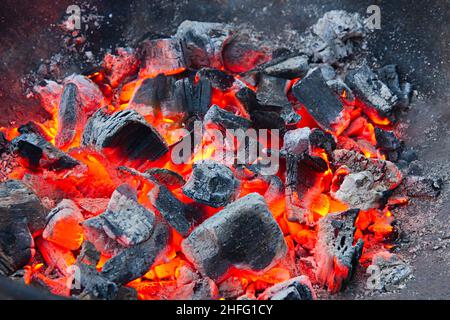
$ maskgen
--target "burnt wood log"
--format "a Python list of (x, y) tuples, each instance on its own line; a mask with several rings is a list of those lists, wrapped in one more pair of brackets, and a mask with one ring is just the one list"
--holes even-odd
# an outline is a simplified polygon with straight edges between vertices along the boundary
[(249, 269), (257, 271), (268, 268), (286, 253), (286, 246), (282, 232), (271, 214), (263, 197), (256, 193), (252, 193), (230, 204), (210, 218), (206, 220), (195, 229), (191, 233), (182, 243), (182, 249), (187, 258), (193, 263), (201, 273), (213, 279), (220, 279), (231, 266), (243, 269)]
[(191, 223), (188, 219), (188, 209), (186, 205), (175, 197), (170, 190), (163, 186), (155, 186), (152, 190), (148, 195), (150, 200), (152, 203), (167, 222), (178, 232), (184, 237), (188, 235)]
[(40, 167), (50, 170), (57, 170), (70, 169), (80, 164), (77, 160), (64, 152), (58, 149), (41, 136), (35, 133), (25, 133), (17, 137), (11, 141), (11, 147), (12, 151), (16, 152), (23, 158), (27, 159), (27, 162), (31, 169), (36, 169)]
[(187, 65), (195, 69), (198, 69), (202, 67), (211, 67), (219, 69), (223, 66), (222, 52), (224, 47), (232, 37), (234, 31), (230, 25), (219, 23), (215, 23), (192, 21), (186, 20), (179, 25), (175, 37), (182, 40), (186, 57)]
[(233, 200), (238, 186), (238, 182), (235, 178), (231, 169), (220, 163), (210, 160), (206, 160), (194, 164), (192, 173), (189, 179), (182, 189), (184, 194), (195, 201), (217, 208), (225, 205)]
[(343, 212), (329, 214), (321, 219), (318, 224), (318, 238), (316, 246), (314, 250), (314, 257), (317, 265), (316, 274), (316, 279), (321, 285), (326, 286), (330, 293), (336, 293), (343, 290), (355, 272), (363, 247), (363, 242), (361, 238), (353, 246), (355, 228), (354, 224), (360, 209), (353, 209)]
[(210, 105), (212, 92), (211, 82), (207, 79), (200, 79), (196, 85), (191, 78), (185, 78), (178, 80), (175, 84), (175, 92), (177, 104), (183, 107), (183, 108), (188, 114), (188, 116), (197, 116), (202, 118), (207, 111)]
[[(345, 81), (355, 94), (365, 103), (367, 107), (372, 109), (380, 115), (384, 117), (390, 116), (398, 100), (396, 96), (392, 94), (392, 93), (388, 86), (378, 79), (377, 75), (366, 65), (363, 66), (348, 73), (346, 77)], [(368, 115), (370, 118), (370, 113)]]
[(276, 284), (272, 286), (267, 289), (259, 296), (258, 295), (258, 300), (313, 300), (316, 298), (314, 290), (308, 277), (306, 276), (300, 276)]
[(149, 238), (145, 241), (131, 247), (127, 248), (107, 261), (103, 267), (101, 275), (107, 279), (117, 284), (126, 284), (133, 280), (142, 276), (150, 269), (158, 255), (165, 249), (170, 238), (170, 231), (166, 223), (157, 218), (156, 218), (152, 232)]
[(182, 117), (184, 112), (183, 106), (177, 103), (175, 96), (175, 78), (166, 76), (162, 74), (160, 74), (154, 78), (145, 78), (140, 85), (135, 91), (128, 105), (127, 109), (135, 110), (144, 116), (152, 115), (156, 116), (157, 112), (161, 112), (165, 118), (171, 118)]
[(349, 123), (350, 119), (346, 119), (343, 105), (342, 104), (338, 97), (326, 83), (319, 68), (315, 68), (304, 78), (294, 84), (292, 88), (292, 92), (299, 102), (303, 104), (307, 110), (323, 130), (329, 130), (337, 133), (341, 133)]
[(143, 54), (142, 61), (142, 66), (139, 72), (140, 77), (154, 77), (160, 74), (171, 75), (181, 73), (186, 69), (186, 65), (181, 42), (177, 39), (168, 38), (166, 39), (145, 40), (142, 44), (142, 50)]
[(133, 110), (123, 110), (110, 115), (103, 110), (99, 110), (90, 118), (83, 133), (82, 144), (86, 146), (92, 146), (100, 151), (104, 148), (113, 148), (119, 150), (122, 157), (132, 160), (141, 159), (155, 161), (169, 150), (166, 142), (157, 131), (157, 130), (147, 123), (143, 117)]
[(55, 139), (55, 145), (60, 148), (69, 145), (73, 142), (76, 142), (77, 135), (83, 128), (89, 116), (93, 114), (103, 101), (103, 95), (102, 93), (96, 84), (86, 77), (79, 75), (72, 75), (64, 80), (64, 85), (58, 109), (58, 130)]
[(216, 105), (212, 105), (208, 110), (204, 118), (205, 123), (206, 121), (206, 126), (211, 123), (218, 125), (223, 129), (247, 129), (251, 127), (251, 121), (243, 117), (238, 116), (231, 112), (225, 110), (221, 108)]
[(136, 245), (145, 241), (149, 238), (154, 227), (155, 218), (154, 214), (138, 203), (136, 192), (129, 185), (123, 184), (116, 189), (112, 195), (106, 211), (100, 215), (89, 219), (83, 222), (83, 226), (86, 239), (92, 242), (99, 251), (105, 254), (114, 255), (128, 247)]

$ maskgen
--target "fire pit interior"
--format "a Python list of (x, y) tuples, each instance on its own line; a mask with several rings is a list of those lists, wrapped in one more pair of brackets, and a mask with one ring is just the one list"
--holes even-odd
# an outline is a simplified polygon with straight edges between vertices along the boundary
[[(233, 20), (230, 13), (204, 18), (220, 5), (200, 6), (202, 19), (194, 19), (195, 3), (174, 8), (172, 17), (165, 2), (145, 6), (144, 0), (115, 6), (84, 4), (66, 12), (66, 4), (52, 10), (53, 27), (60, 31), (60, 52), (45, 53), (45, 59), (23, 71), (20, 91), (13, 87), (6, 101), (11, 102), (0, 130), (0, 274), (26, 286), (11, 290), (9, 282), (0, 283), (0, 297), (48, 297), (47, 293), (79, 299), (290, 300), (378, 297), (397, 294), (415, 278), (417, 251), (424, 248), (421, 240), (411, 240), (421, 228), (406, 212), (421, 210), (421, 202), (432, 209), (441, 204), (447, 165), (424, 167), (408, 129), (415, 100), (421, 99), (412, 75), (405, 77), (398, 66), (401, 56), (383, 62), (373, 43), (379, 44), (364, 11), (336, 6), (316, 11), (312, 4), (302, 7), (294, 1), (287, 6), (313, 12), (310, 25), (300, 30), (292, 24), (274, 34), (261, 31), (257, 24), (245, 23), (243, 16)], [(428, 250), (447, 252), (448, 230), (424, 223), (439, 241), (430, 240)], [(166, 16), (171, 25), (156, 26), (150, 19), (155, 12)], [(137, 19), (128, 24), (115, 15), (120, 6)], [(73, 14), (79, 14), (81, 27), (77, 26)], [(268, 3), (257, 12), (274, 9)], [(448, 289), (434, 297), (448, 297)], [(430, 116), (424, 110), (417, 118)], [(440, 276), (448, 281), (448, 271)], [(150, 28), (138, 28), (148, 22)]]

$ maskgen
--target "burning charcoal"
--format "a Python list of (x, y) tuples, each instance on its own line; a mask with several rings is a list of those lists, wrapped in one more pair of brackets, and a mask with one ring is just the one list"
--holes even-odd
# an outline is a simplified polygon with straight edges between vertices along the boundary
[(301, 102), (323, 130), (330, 130), (339, 134), (348, 126), (350, 119), (346, 115), (345, 111), (342, 104), (338, 98), (328, 86), (322, 76), (320, 69), (316, 68), (307, 75), (306, 77), (295, 83), (292, 89), (294, 96)]
[(332, 134), (325, 132), (320, 129), (316, 128), (313, 128), (310, 133), (309, 138), (310, 148), (315, 149), (315, 148), (319, 148), (324, 149), (326, 153), (330, 156), (332, 152), (336, 147), (336, 143)]
[(268, 208), (263, 197), (256, 193), (252, 193), (228, 205), (222, 210), (199, 225), (182, 243), (182, 249), (187, 258), (193, 263), (201, 273), (213, 279), (219, 279), (231, 266), (258, 271), (268, 268), (286, 253), (286, 245), (281, 231)]
[(93, 243), (100, 252), (113, 255), (120, 251), (125, 247), (129, 247), (141, 243), (149, 238), (153, 228), (155, 219), (154, 214), (138, 203), (137, 198), (136, 191), (126, 184), (122, 184), (114, 192), (111, 197), (107, 210), (100, 215), (86, 220), (83, 224), (86, 238)]
[(292, 107), (288, 99), (286, 94), (288, 83), (286, 79), (274, 77), (266, 75), (262, 75), (259, 81), (258, 86), (256, 92), (256, 99), (260, 105), (265, 106), (273, 107), (277, 109), (282, 109)]
[(346, 82), (356, 95), (370, 108), (374, 110), (383, 117), (388, 117), (392, 112), (394, 107), (397, 102), (397, 98), (385, 84), (379, 80), (376, 74), (366, 65), (365, 65), (351, 72), (346, 76)]
[[(9, 221), (3, 221), (4, 217), (0, 217), (0, 275), (5, 276), (9, 276), (27, 264), (33, 258), (35, 250), (33, 238), (27, 225), (26, 218), (12, 218), (15, 220)], [(0, 202), (2, 207), (1, 210), (2, 216), (4, 213), (2, 198)]]
[(288, 58), (276, 64), (268, 66), (269, 67), (264, 68), (263, 72), (268, 75), (281, 78), (290, 79), (294, 79), (300, 77), (304, 77), (309, 70), (308, 57), (304, 55), (299, 56), (289, 57)]
[(177, 30), (176, 37), (182, 40), (185, 47), (186, 59), (190, 67), (197, 69), (204, 67), (212, 67), (220, 70), (223, 65), (222, 52), (224, 47), (231, 38), (233, 31), (231, 26), (226, 24), (192, 21), (186, 20), (180, 24)]
[(60, 148), (66, 146), (73, 142), (76, 142), (78, 132), (81, 132), (89, 116), (95, 112), (103, 101), (103, 95), (96, 84), (86, 77), (79, 75), (73, 75), (65, 79), (63, 91), (58, 109), (58, 131), (55, 138), (55, 145)]
[(121, 166), (117, 169), (131, 174), (134, 176), (139, 176), (145, 179), (149, 180), (158, 185), (165, 186), (169, 188), (179, 188), (183, 186), (186, 182), (181, 175), (175, 172), (168, 169), (162, 168), (152, 168), (148, 169), (143, 173), (131, 168)]
[(270, 48), (260, 45), (262, 44), (250, 35), (241, 31), (239, 34), (233, 35), (233, 38), (225, 46), (222, 54), (224, 66), (226, 69), (234, 73), (238, 73), (249, 72), (257, 66), (262, 64), (270, 59)]
[(337, 168), (341, 166), (345, 166), (352, 172), (368, 171), (372, 174), (374, 181), (378, 187), (387, 190), (392, 190), (400, 184), (402, 180), (402, 174), (393, 162), (378, 159), (366, 158), (365, 156), (356, 152), (342, 149), (338, 149), (333, 152), (334, 165)]
[(230, 169), (224, 165), (210, 160), (206, 160), (194, 164), (193, 167), (192, 175), (183, 188), (183, 193), (190, 198), (195, 200), (198, 202), (217, 208), (225, 205), (233, 199), (238, 185), (238, 183)]
[(377, 147), (381, 148), (384, 151), (394, 151), (398, 150), (401, 146), (401, 144), (399, 140), (392, 131), (387, 131), (379, 128), (375, 128), (375, 135), (377, 143)]
[(362, 252), (363, 242), (361, 238), (353, 246), (355, 229), (354, 224), (359, 212), (358, 208), (343, 212), (330, 214), (319, 220), (318, 226), (318, 238), (316, 246), (314, 250), (314, 257), (317, 263), (316, 276), (317, 280), (321, 285), (326, 286), (330, 293), (336, 293), (345, 288), (354, 273)]
[(225, 91), (229, 89), (233, 86), (233, 85), (235, 81), (234, 77), (220, 70), (209, 68), (202, 68), (202, 69), (198, 71), (196, 75), (197, 75), (199, 79), (205, 79), (209, 80), (213, 88), (220, 89), (218, 90)]
[(52, 144), (39, 135), (34, 133), (27, 133), (19, 136), (12, 140), (11, 144), (12, 150), (16, 151), (21, 156), (27, 159), (29, 165), (33, 168), (41, 167), (50, 170), (55, 170), (70, 169), (80, 164), (78, 161), (62, 151), (53, 146)]
[(63, 90), (63, 86), (54, 81), (50, 80), (44, 80), (38, 85), (33, 87), (33, 91), (38, 95), (41, 106), (49, 113), (53, 115), (53, 114), (57, 114), (59, 104)]
[(143, 64), (139, 72), (139, 77), (154, 77), (159, 74), (172, 75), (180, 73), (186, 69), (186, 65), (183, 53), (181, 42), (177, 39), (169, 39), (163, 39), (147, 40), (143, 42), (143, 59), (142, 57)]
[(107, 279), (117, 284), (125, 284), (144, 275), (150, 268), (159, 254), (161, 253), (168, 243), (170, 236), (170, 231), (167, 225), (162, 221), (157, 218), (154, 223), (154, 227), (149, 238), (143, 242), (128, 248), (127, 248), (107, 261), (103, 267), (101, 274), (103, 276)]
[(89, 120), (83, 133), (82, 144), (86, 146), (93, 146), (98, 150), (105, 148), (115, 148), (121, 151), (122, 156), (132, 160), (141, 159), (156, 160), (169, 150), (166, 142), (156, 130), (151, 125), (147, 123), (143, 117), (133, 110), (125, 110), (117, 112), (111, 115), (100, 109)]
[(349, 87), (341, 80), (339, 79), (335, 79), (337, 80), (329, 80), (327, 81), (327, 85), (331, 88), (336, 95), (343, 98), (348, 102), (352, 102), (356, 99), (353, 93)]
[(24, 221), (28, 226), (32, 234), (43, 229), (45, 226), (45, 221), (46, 211), (36, 194), (20, 181), (18, 180), (9, 180), (0, 184), (0, 225), (6, 226), (15, 222)]
[(200, 79), (196, 85), (190, 78), (188, 78), (178, 80), (175, 84), (176, 89), (175, 90), (176, 98), (179, 105), (183, 106), (183, 110), (185, 110), (190, 116), (195, 115), (202, 117), (207, 111), (210, 105), (212, 91), (211, 84), (208, 79)]
[(218, 286), (220, 296), (226, 299), (234, 299), (244, 294), (244, 290), (242, 280), (238, 277), (233, 277), (233, 276), (221, 282)]
[(346, 176), (339, 188), (336, 192), (331, 192), (331, 195), (336, 199), (348, 204), (350, 208), (358, 208), (362, 210), (367, 210), (371, 208), (377, 208), (379, 205), (378, 201), (382, 198), (383, 192), (388, 190), (376, 186), (372, 173), (369, 171), (362, 171), (355, 173), (351, 173)]
[(184, 203), (183, 203), (174, 196), (171, 191), (164, 186), (155, 186), (153, 190), (148, 195), (152, 203), (157, 209), (167, 222), (178, 232), (184, 237), (188, 234), (191, 224), (187, 218), (187, 209)]
[(238, 116), (231, 112), (225, 110), (221, 108), (216, 105), (214, 105), (209, 108), (207, 113), (205, 114), (204, 121), (207, 123), (211, 123), (216, 124), (225, 129), (247, 129), (251, 127), (251, 121), (245, 118)]
[(300, 128), (293, 130), (287, 131), (284, 137), (284, 143), (283, 148), (284, 152), (294, 155), (300, 156), (309, 150), (309, 139), (311, 132), (310, 128), (304, 127), (305, 128)]
[(61, 275), (63, 275), (67, 277), (71, 276), (72, 271), (71, 267), (76, 261), (76, 260), (72, 252), (68, 249), (59, 246), (51, 242), (45, 240), (41, 238), (36, 240), (37, 249), (38, 248), (48, 267), (57, 269)]
[(315, 300), (316, 298), (315, 293), (313, 289), (310, 281), (307, 276), (300, 276), (288, 280), (283, 282), (278, 283), (267, 289), (258, 297), (258, 300)]
[(372, 261), (372, 266), (376, 266), (380, 271), (376, 283), (374, 283), (375, 289), (384, 290), (393, 290), (397, 288), (401, 283), (409, 277), (412, 273), (411, 267), (403, 261), (396, 255), (392, 253), (385, 251), (381, 251), (373, 256)]
[(285, 129), (285, 120), (277, 112), (269, 111), (263, 111), (255, 110), (250, 113), (250, 116), (253, 123), (253, 128), (258, 129), (277, 129), (284, 133)]
[(110, 54), (112, 53), (107, 53), (104, 58), (102, 64), (105, 70), (109, 80), (109, 82), (113, 88), (117, 87), (128, 77), (134, 75), (137, 71), (140, 62), (132, 48), (117, 48), (116, 55)]
[(168, 77), (161, 74), (153, 78), (148, 78), (144, 79), (133, 95), (129, 103), (128, 109), (132, 109), (138, 111), (141, 115), (146, 116), (150, 115), (155, 116), (156, 112), (160, 110), (165, 118), (170, 118), (181, 117), (184, 112), (182, 105), (178, 105), (175, 96), (175, 79), (172, 77)]
[(352, 55), (364, 36), (365, 32), (362, 19), (359, 14), (351, 14), (342, 10), (333, 10), (326, 13), (307, 33), (304, 37), (302, 45), (302, 50), (307, 53), (313, 61), (334, 64), (342, 61)]
[(215, 300), (219, 298), (219, 294), (218, 289), (216, 285), (213, 280), (207, 277), (205, 277), (196, 280), (190, 283), (188, 283), (179, 288), (175, 294), (170, 298), (176, 300)]
[[(104, 277), (100, 275), (95, 266), (89, 265), (82, 263), (76, 264), (79, 269), (79, 284), (83, 290), (80, 296), (83, 299), (95, 299), (110, 300), (114, 299), (117, 295), (118, 291), (118, 287), (115, 283), (108, 280)], [(75, 277), (75, 281), (77, 280)]]
[(94, 244), (89, 241), (85, 240), (87, 241), (84, 241), (81, 248), (80, 253), (77, 258), (77, 262), (78, 264), (82, 263), (88, 265), (97, 266), (98, 263), (101, 257), (101, 253), (95, 248)]
[(47, 224), (43, 232), (43, 238), (70, 250), (77, 250), (81, 245), (83, 241), (83, 231), (81, 224), (84, 219), (80, 210), (72, 200), (64, 199), (54, 208), (50, 212), (47, 217)]
[(380, 80), (388, 86), (391, 91), (395, 94), (398, 99), (398, 103), (404, 108), (409, 105), (412, 91), (412, 87), (410, 83), (407, 82), (400, 85), (399, 77), (396, 65), (387, 65), (377, 70), (377, 73)]

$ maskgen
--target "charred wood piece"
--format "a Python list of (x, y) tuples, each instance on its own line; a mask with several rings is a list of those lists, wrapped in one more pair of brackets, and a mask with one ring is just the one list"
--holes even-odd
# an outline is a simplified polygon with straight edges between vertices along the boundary
[(100, 274), (97, 270), (95, 265), (89, 265), (82, 263), (78, 263), (77, 265), (79, 272), (79, 284), (81, 287), (82, 291), (80, 294), (80, 298), (85, 299), (93, 299), (110, 300), (114, 299), (117, 295), (118, 291), (118, 286), (113, 282), (108, 280)]
[(92, 242), (99, 251), (105, 254), (114, 255), (128, 247), (134, 246), (147, 240), (151, 235), (154, 225), (155, 219), (154, 214), (138, 203), (136, 192), (129, 185), (123, 184), (116, 189), (111, 197), (107, 210), (100, 215), (84, 221), (83, 225), (86, 239)]
[(387, 65), (381, 68), (376, 71), (378, 76), (380, 80), (388, 86), (391, 91), (395, 94), (398, 99), (398, 105), (404, 108), (408, 107), (411, 98), (412, 90), (412, 86), (409, 82), (401, 83), (400, 84), (398, 71), (396, 65)]
[(164, 222), (157, 218), (155, 218), (154, 227), (149, 238), (145, 241), (131, 247), (127, 248), (107, 261), (103, 267), (101, 275), (107, 279), (117, 284), (126, 284), (133, 280), (142, 276), (149, 270), (158, 256), (166, 247), (170, 238), (170, 232), (169, 228)]
[(256, 92), (256, 99), (260, 105), (268, 107), (272, 107), (276, 110), (292, 107), (286, 95), (287, 91), (288, 82), (286, 79), (269, 76), (262, 74), (260, 78), (258, 84)]
[(306, 276), (299, 276), (276, 284), (272, 286), (267, 289), (259, 296), (258, 295), (258, 300), (315, 300), (316, 298), (314, 290), (308, 277)]
[(202, 118), (207, 111), (210, 105), (212, 92), (212, 89), (210, 81), (206, 79), (200, 79), (196, 85), (190, 78), (188, 78), (178, 80), (175, 84), (175, 91), (177, 104), (183, 107), (183, 109), (187, 112), (189, 116), (197, 116)]
[(143, 117), (133, 110), (123, 110), (110, 115), (103, 110), (99, 110), (90, 118), (84, 130), (82, 140), (82, 144), (86, 146), (92, 146), (100, 151), (104, 148), (111, 148), (118, 149), (123, 157), (133, 160), (139, 159), (152, 160), (156, 160), (168, 151), (168, 147), (166, 142), (157, 131), (157, 130), (147, 123)]
[(83, 230), (81, 223), (85, 220), (80, 210), (72, 200), (64, 199), (54, 208), (50, 211), (47, 217), (47, 224), (43, 232), (43, 238), (59, 245), (62, 247), (72, 250), (78, 250), (83, 241)]
[(289, 57), (286, 59), (275, 64), (271, 64), (263, 69), (263, 73), (275, 77), (283, 78), (288, 79), (293, 79), (301, 77), (304, 77), (307, 73), (309, 69), (308, 57), (304, 55)]
[(126, 172), (134, 176), (138, 176), (150, 181), (158, 185), (166, 186), (171, 189), (174, 188), (179, 188), (183, 186), (186, 182), (182, 176), (176, 172), (168, 169), (162, 168), (152, 168), (148, 169), (144, 172), (141, 172), (134, 169), (123, 166), (121, 166), (117, 169), (123, 172)]
[(346, 119), (344, 107), (338, 97), (326, 83), (319, 68), (314, 68), (306, 77), (295, 83), (292, 88), (292, 92), (299, 102), (303, 104), (307, 110), (323, 130), (328, 130), (340, 133), (348, 124), (350, 119)]
[(337, 168), (344, 166), (348, 168), (350, 172), (357, 172), (368, 171), (372, 174), (375, 184), (379, 186), (380, 189), (387, 190), (392, 190), (400, 184), (402, 180), (402, 174), (395, 164), (389, 161), (378, 159), (367, 158), (363, 155), (356, 152), (343, 149), (338, 149), (333, 152), (333, 165)]
[(165, 118), (170, 118), (181, 117), (184, 112), (182, 105), (177, 104), (175, 96), (175, 79), (172, 77), (168, 77), (161, 74), (153, 78), (148, 78), (144, 79), (133, 95), (127, 108), (130, 109), (135, 110), (144, 116), (151, 115), (155, 116), (157, 111), (161, 111)]
[(142, 51), (143, 55), (142, 60), (142, 66), (139, 72), (140, 77), (154, 77), (159, 74), (172, 75), (180, 73), (186, 69), (186, 65), (181, 42), (177, 39), (172, 39), (169, 38), (165, 39), (145, 40), (142, 45)]
[(352, 90), (370, 109), (374, 110), (379, 114), (384, 117), (390, 116), (396, 104), (398, 99), (391, 91), (388, 86), (378, 79), (377, 75), (366, 65), (365, 65), (355, 70), (350, 72), (346, 77), (345, 81)]
[(187, 258), (193, 263), (201, 273), (213, 279), (219, 279), (232, 266), (243, 269), (263, 270), (269, 267), (286, 253), (286, 246), (282, 232), (271, 214), (263, 197), (256, 193), (252, 193), (230, 204), (197, 227), (182, 243), (182, 249)]
[(314, 257), (317, 265), (316, 274), (316, 279), (321, 285), (326, 286), (330, 293), (336, 293), (344, 289), (354, 273), (361, 255), (363, 246), (363, 242), (361, 238), (353, 246), (355, 229), (354, 224), (359, 212), (358, 208), (343, 212), (330, 214), (320, 220), (318, 226), (318, 238), (316, 246), (314, 250)]
[(210, 107), (205, 115), (204, 120), (207, 124), (212, 123), (218, 125), (223, 129), (247, 129), (251, 127), (251, 121), (245, 118), (236, 115), (217, 106), (218, 105), (214, 105)]
[(238, 182), (235, 178), (232, 171), (224, 165), (214, 161), (206, 160), (194, 164), (193, 167), (192, 175), (182, 189), (184, 194), (195, 201), (217, 208), (225, 205), (234, 199), (236, 190), (238, 186)]
[(50, 170), (57, 170), (70, 169), (80, 164), (77, 160), (73, 158), (69, 155), (58, 149), (41, 136), (35, 133), (26, 133), (17, 137), (11, 141), (11, 149), (27, 160), (29, 165), (32, 169), (36, 169), (40, 167)]
[(188, 209), (186, 205), (175, 197), (171, 191), (164, 186), (155, 186), (152, 190), (148, 195), (152, 203), (160, 213), (167, 222), (178, 232), (184, 237), (188, 234), (192, 223), (188, 219)]
[(379, 148), (383, 151), (388, 152), (396, 151), (401, 147), (401, 143), (400, 141), (392, 131), (387, 131), (379, 128), (375, 128), (375, 135), (377, 143), (377, 147)]
[(234, 32), (233, 28), (229, 25), (220, 23), (215, 23), (192, 21), (186, 20), (179, 25), (175, 37), (182, 40), (188, 66), (197, 69), (204, 67), (210, 67), (220, 69), (223, 65), (222, 52), (225, 46), (231, 39)]
[(205, 79), (209, 80), (213, 88), (215, 88), (222, 91), (226, 91), (232, 87), (235, 81), (235, 79), (233, 76), (226, 73), (220, 70), (215, 69), (211, 68), (203, 68), (197, 72), (196, 76), (200, 79)]

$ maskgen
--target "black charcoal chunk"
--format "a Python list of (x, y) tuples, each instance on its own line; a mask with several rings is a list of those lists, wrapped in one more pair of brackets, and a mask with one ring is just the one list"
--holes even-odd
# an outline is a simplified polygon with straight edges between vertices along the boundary
[(154, 78), (148, 78), (144, 79), (138, 88), (137, 88), (132, 97), (127, 108), (135, 110), (144, 116), (152, 115), (155, 116), (158, 112), (162, 112), (163, 116), (167, 118), (175, 117), (178, 115), (183, 115), (184, 111), (182, 105), (178, 104), (175, 95), (175, 78), (162, 75), (164, 74), (160, 74)]
[(80, 263), (76, 265), (79, 269), (79, 285), (81, 286), (82, 290), (80, 297), (84, 298), (106, 300), (110, 300), (114, 299), (117, 295), (118, 291), (118, 286), (114, 282), (110, 281), (101, 275), (97, 270), (95, 265), (91, 265)]
[(9, 149), (9, 142), (6, 137), (4, 133), (0, 131), (0, 154), (1, 154)]
[(232, 27), (228, 24), (204, 22), (192, 21), (186, 20), (179, 25), (175, 36), (179, 39), (181, 39), (184, 45), (184, 51), (186, 55), (186, 59), (189, 66), (193, 68), (210, 67), (220, 69), (223, 65), (222, 52), (224, 47), (231, 38), (233, 31)]
[(33, 168), (42, 167), (51, 170), (57, 170), (70, 169), (80, 164), (78, 161), (69, 155), (55, 147), (41, 136), (35, 133), (27, 133), (19, 136), (12, 140), (11, 145), (12, 150), (18, 153), (22, 157), (26, 158), (29, 165)]
[(219, 125), (222, 129), (247, 129), (251, 127), (251, 121), (245, 118), (236, 115), (217, 106), (218, 105), (214, 105), (210, 107), (205, 115), (204, 120), (207, 123), (211, 123)]
[(399, 140), (394, 133), (395, 132), (384, 130), (379, 128), (375, 128), (375, 135), (377, 143), (377, 147), (384, 151), (394, 151), (398, 150), (401, 146), (401, 144)]
[(149, 239), (141, 243), (125, 249), (107, 261), (103, 267), (101, 275), (107, 279), (117, 284), (125, 284), (144, 275), (151, 267), (160, 253), (164, 250), (167, 245), (170, 238), (170, 231), (168, 226), (157, 218), (153, 229)]
[(15, 221), (25, 221), (32, 233), (34, 233), (44, 228), (46, 223), (46, 211), (37, 195), (22, 182), (18, 180), (8, 180), (0, 184), (0, 225), (7, 225)]
[(260, 78), (257, 88), (256, 93), (256, 99), (260, 105), (265, 106), (272, 107), (276, 109), (282, 109), (287, 108), (291, 106), (286, 94), (288, 82), (286, 79), (269, 76), (263, 74)]
[[(7, 276), (12, 274), (29, 263), (34, 254), (33, 238), (27, 225), (26, 219), (22, 218), (11, 218), (14, 220), (3, 221), (3, 216), (0, 220), (0, 275)], [(1, 209), (0, 214), (4, 214), (3, 209)]]
[(329, 156), (336, 147), (336, 142), (334, 139), (333, 135), (318, 128), (313, 128), (311, 131), (309, 138), (310, 146), (313, 148), (320, 148), (325, 150)]
[(377, 76), (367, 65), (363, 65), (363, 66), (350, 72), (346, 77), (346, 82), (359, 99), (360, 99), (370, 108), (372, 108), (382, 116), (387, 117), (392, 113), (393, 109), (396, 104), (398, 99), (391, 91), (388, 86), (379, 80)]
[(58, 113), (58, 128), (62, 128), (58, 132), (56, 139), (56, 145), (63, 146), (67, 144), (72, 141), (77, 133), (77, 126), (79, 119), (78, 119), (81, 115), (81, 103), (79, 99), (77, 91), (78, 91), (77, 86), (73, 83), (67, 83), (64, 87), (59, 106)]
[(185, 204), (176, 198), (171, 191), (164, 186), (155, 186), (149, 194), (148, 196), (153, 204), (167, 222), (178, 232), (184, 237), (188, 234), (191, 224), (188, 218), (188, 209)]
[(220, 89), (218, 90), (225, 91), (229, 89), (234, 85), (235, 79), (233, 76), (226, 73), (220, 70), (215, 69), (211, 68), (203, 68), (197, 72), (197, 75), (199, 79), (205, 79), (209, 80), (213, 88)]
[(281, 132), (285, 132), (286, 128), (285, 120), (281, 117), (279, 113), (272, 111), (255, 110), (255, 111), (250, 112), (250, 116), (253, 124), (253, 128), (258, 129), (277, 129)]
[(145, 40), (142, 45), (143, 52), (142, 63), (142, 67), (139, 72), (139, 75), (143, 77), (154, 77), (159, 74), (176, 74), (186, 70), (186, 65), (181, 42), (177, 39), (166, 38), (168, 39)]
[(292, 79), (305, 76), (309, 69), (308, 57), (305, 55), (299, 55), (301, 56), (288, 57), (288, 58), (273, 65), (267, 66), (269, 67), (264, 68), (263, 72), (268, 75), (276, 77), (288, 79)]
[(232, 266), (243, 269), (250, 269), (256, 271), (268, 268), (286, 253), (286, 246), (282, 232), (269, 210), (263, 197), (256, 193), (252, 193), (232, 203), (205, 221), (195, 229), (191, 233), (182, 243), (182, 249), (187, 258), (193, 263), (201, 273), (213, 279), (218, 279)]
[(258, 298), (260, 300), (315, 300), (315, 294), (310, 281), (307, 276), (299, 276), (276, 284), (270, 287), (263, 292)]
[(408, 106), (410, 102), (412, 90), (412, 85), (407, 82), (400, 84), (398, 71), (396, 65), (390, 64), (392, 65), (387, 65), (377, 70), (377, 73), (380, 80), (387, 85), (392, 92), (397, 96), (399, 105), (404, 108)]
[(123, 184), (118, 187), (112, 195), (106, 211), (100, 215), (89, 219), (83, 222), (86, 238), (93, 243), (100, 252), (108, 254), (116, 254), (126, 247), (134, 246), (147, 240), (150, 236), (153, 229), (155, 219), (154, 214), (138, 203), (136, 192), (128, 184)]
[(92, 146), (100, 151), (104, 148), (114, 148), (120, 151), (122, 156), (131, 160), (140, 159), (156, 160), (168, 151), (168, 145), (155, 128), (148, 124), (140, 114), (133, 110), (125, 110), (114, 113), (111, 115), (100, 109), (90, 118), (83, 133), (82, 144), (86, 146)]
[(314, 258), (317, 264), (316, 275), (316, 279), (321, 285), (326, 286), (329, 292), (336, 293), (345, 288), (355, 272), (363, 247), (363, 240), (359, 239), (354, 246), (354, 234), (356, 229), (354, 225), (356, 219), (359, 213), (359, 209), (352, 209), (344, 212), (332, 213), (322, 218), (319, 222), (318, 236), (316, 246), (314, 250)]
[(177, 81), (175, 84), (176, 89), (175, 90), (177, 104), (181, 105), (188, 114), (188, 116), (199, 116), (201, 119), (207, 111), (210, 105), (212, 92), (212, 89), (210, 81), (206, 79), (200, 79), (196, 85), (193, 80), (188, 78), (184, 78)]
[(226, 166), (220, 163), (210, 160), (206, 160), (193, 164), (193, 171), (191, 176), (183, 188), (183, 193), (190, 198), (195, 200), (198, 202), (217, 208), (225, 205), (230, 202), (234, 198), (238, 183), (234, 176), (232, 171)]
[(338, 97), (327, 84), (323, 78), (320, 69), (317, 68), (312, 71), (304, 78), (294, 84), (292, 91), (294, 95), (306, 108), (311, 115), (323, 130), (327, 130), (334, 131), (335, 126), (341, 121), (343, 109), (343, 106)]
[(338, 79), (334, 80), (329, 80), (327, 81), (327, 85), (331, 88), (336, 95), (343, 98), (347, 101), (354, 101), (355, 97), (352, 91), (342, 80)]

